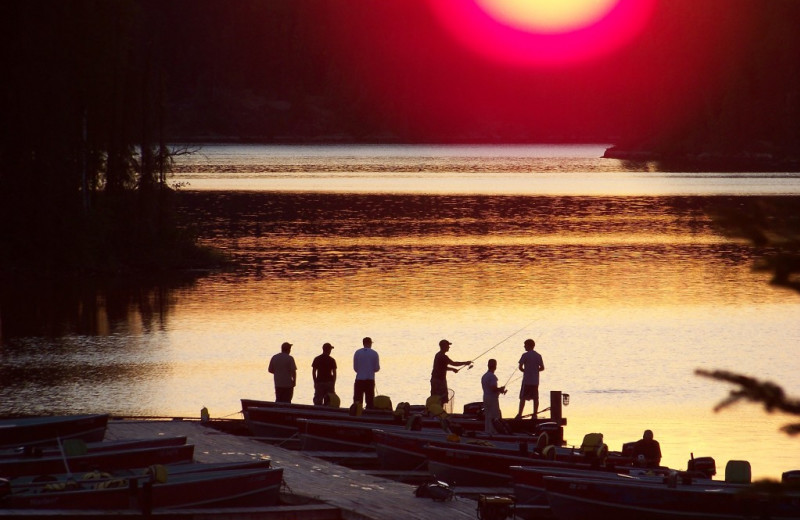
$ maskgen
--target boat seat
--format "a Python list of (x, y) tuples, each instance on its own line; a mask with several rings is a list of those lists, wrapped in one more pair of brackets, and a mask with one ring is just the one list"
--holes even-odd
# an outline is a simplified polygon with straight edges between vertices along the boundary
[(589, 433), (584, 436), (583, 441), (580, 448), (580, 452), (586, 455), (592, 455), (597, 453), (598, 449), (602, 446), (603, 442), (603, 433)]
[(426, 410), (430, 416), (435, 417), (445, 414), (445, 411), (441, 403), (441, 398), (435, 395), (431, 395), (431, 396), (427, 398), (425, 406)]
[(392, 411), (393, 409), (392, 403), (390, 397), (383, 395), (374, 396), (373, 403), (374, 408), (379, 410), (383, 410)]
[(751, 467), (749, 461), (737, 460), (731, 460), (726, 464), (725, 475), (725, 482), (732, 483), (749, 484), (751, 481)]
[(537, 438), (536, 445), (533, 451), (538, 454), (542, 454), (544, 450), (550, 444), (549, 435), (545, 432), (540, 432)]
[(332, 392), (328, 393), (328, 406), (334, 408), (339, 408), (341, 405), (341, 401), (339, 397), (336, 393)]

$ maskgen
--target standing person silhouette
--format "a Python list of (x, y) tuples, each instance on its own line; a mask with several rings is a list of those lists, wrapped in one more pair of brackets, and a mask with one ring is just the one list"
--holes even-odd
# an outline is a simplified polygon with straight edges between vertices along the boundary
[(447, 354), (452, 343), (443, 338), (439, 343), (439, 351), (434, 358), (430, 381), (431, 385), (431, 396), (440, 396), (440, 403), (443, 407), (449, 400), (449, 395), (446, 377), (448, 371), (458, 372), (451, 366), (460, 366), (471, 365), (471, 361), (452, 361)]
[(281, 352), (274, 355), (270, 360), (268, 371), (274, 375), (275, 395), (275, 402), (291, 403), (293, 396), (293, 390), (296, 384), (296, 373), (297, 369), (294, 358), (290, 354), (292, 344), (285, 342), (281, 346)]
[(314, 391), (313, 403), (316, 405), (328, 405), (330, 402), (330, 394), (335, 394), (335, 386), (337, 371), (337, 365), (335, 359), (331, 357), (331, 352), (334, 347), (329, 343), (325, 342), (322, 347), (323, 353), (314, 358), (312, 365), (312, 376), (314, 383)]
[(362, 404), (366, 399), (366, 409), (374, 408), (375, 384), (375, 374), (380, 370), (379, 355), (376, 351), (372, 349), (372, 341), (370, 337), (365, 337), (362, 341), (363, 347), (359, 349), (354, 353), (353, 362), (353, 367), (356, 374), (354, 386), (354, 404)]
[(519, 361), (519, 370), (523, 372), (523, 376), (519, 398), (519, 410), (516, 419), (521, 418), (526, 400), (533, 400), (533, 418), (536, 419), (538, 413), (539, 401), (539, 373), (545, 369), (542, 357), (539, 353), (534, 351), (535, 343), (533, 339), (527, 339), (523, 342), (525, 351)]
[(485, 422), (485, 432), (491, 434), (498, 433), (494, 425), (494, 419), (498, 419), (502, 418), (499, 402), (499, 393), (506, 394), (506, 387), (498, 387), (498, 379), (495, 373), (497, 366), (497, 361), (494, 359), (488, 359), (488, 371), (482, 376), (481, 381), (483, 392), (483, 398)]

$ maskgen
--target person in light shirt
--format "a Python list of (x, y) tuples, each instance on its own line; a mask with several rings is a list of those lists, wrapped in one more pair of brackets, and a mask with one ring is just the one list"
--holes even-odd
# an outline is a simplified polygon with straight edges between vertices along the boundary
[(497, 433), (494, 423), (494, 419), (501, 419), (502, 415), (499, 403), (499, 395), (507, 393), (505, 387), (498, 387), (498, 379), (495, 373), (497, 366), (497, 361), (491, 358), (488, 362), (488, 371), (482, 376), (481, 381), (483, 392), (483, 397), (485, 424), (485, 432), (490, 434)]
[(516, 418), (518, 419), (522, 417), (523, 412), (526, 400), (533, 400), (533, 413), (532, 417), (536, 419), (538, 413), (539, 403), (539, 373), (545, 369), (542, 356), (538, 352), (534, 351), (535, 343), (533, 339), (527, 339), (523, 342), (525, 351), (519, 361), (519, 370), (523, 372), (523, 378), (520, 391), (519, 400), (519, 410)]
[(294, 358), (290, 354), (292, 344), (285, 342), (281, 344), (281, 352), (276, 354), (271, 358), (268, 369), (269, 373), (273, 374), (274, 378), (275, 394), (275, 402), (291, 403), (293, 396), (293, 391), (296, 384), (296, 373), (297, 369)]
[(362, 341), (363, 347), (359, 349), (354, 353), (353, 362), (353, 367), (356, 374), (354, 386), (354, 404), (363, 404), (366, 400), (366, 409), (374, 408), (375, 384), (375, 374), (380, 370), (379, 355), (372, 347), (373, 343), (371, 337), (365, 337)]

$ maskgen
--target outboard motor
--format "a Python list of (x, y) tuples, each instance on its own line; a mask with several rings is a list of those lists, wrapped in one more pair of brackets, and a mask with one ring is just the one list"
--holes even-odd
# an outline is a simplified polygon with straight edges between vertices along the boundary
[(478, 419), (484, 419), (484, 406), (483, 402), (472, 402), (464, 405), (463, 410), (463, 414), (466, 415), (474, 416)]
[(693, 457), (688, 461), (687, 466), (688, 471), (702, 475), (703, 478), (712, 478), (716, 473), (716, 469), (715, 460), (711, 457), (701, 457), (695, 458)]
[(786, 472), (782, 473), (782, 478), (781, 482), (784, 484), (800, 485), (800, 470), (791, 470)]

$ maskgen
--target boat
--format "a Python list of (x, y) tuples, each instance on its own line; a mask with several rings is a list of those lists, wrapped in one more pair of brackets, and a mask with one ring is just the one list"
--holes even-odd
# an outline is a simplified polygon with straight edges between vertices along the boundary
[(5, 458), (0, 460), (0, 477), (11, 478), (26, 475), (40, 475), (66, 472), (71, 473), (84, 472), (95, 470), (110, 471), (127, 468), (141, 468), (156, 464), (165, 464), (192, 461), (194, 452), (194, 444), (185, 444), (174, 446), (161, 446), (98, 452), (75, 455), (68, 454), (38, 457)]
[(528, 456), (532, 452), (541, 452), (549, 444), (548, 424), (543, 424), (538, 434), (515, 434), (509, 435), (487, 434), (483, 432), (467, 432), (459, 437), (445, 432), (425, 431), (416, 432), (385, 428), (373, 430), (373, 442), (381, 468), (387, 470), (421, 469), (427, 467), (427, 455), (425, 451), (426, 446), (448, 447), (504, 454)]
[[(426, 445), (424, 451), (428, 464), (428, 472), (439, 480), (447, 482), (452, 485), (463, 486), (508, 487), (512, 482), (509, 467), (517, 465), (526, 465), (533, 464), (535, 459), (529, 456), (513, 455), (506, 455), (495, 453), (486, 453), (464, 449)], [(541, 461), (547, 463), (552, 461)]]
[(423, 448), (428, 460), (428, 471), (437, 478), (458, 485), (470, 485), (507, 486), (512, 484), (511, 466), (571, 467), (577, 469), (601, 469), (607, 471), (613, 471), (621, 467), (631, 467), (632, 459), (617, 452), (608, 453), (606, 444), (596, 443), (597, 439), (602, 439), (601, 434), (588, 434), (579, 448), (549, 445), (541, 451), (534, 450), (524, 453), (507, 451), (477, 446), (466, 448), (458, 445), (440, 446), (429, 444)]
[[(460, 441), (462, 437), (445, 430), (440, 426), (421, 428), (415, 431), (402, 424), (386, 424), (376, 428), (374, 423), (354, 421), (317, 420), (301, 418), (297, 420), (301, 450), (310, 451), (320, 450), (325, 451), (355, 451), (374, 450), (377, 444), (376, 430), (385, 433), (389, 433), (416, 438), (420, 446), (432, 442), (451, 443)], [(463, 433), (464, 444), (473, 443), (491, 444), (497, 448), (516, 452), (524, 446), (526, 450), (528, 445), (534, 446), (537, 442), (537, 437), (531, 434), (491, 435), (480, 431), (471, 430)]]
[[(466, 432), (482, 432), (486, 428), (482, 412), (482, 403), (469, 403), (464, 406), (464, 412), (459, 414), (446, 414), (438, 404), (439, 413), (436, 412), (435, 405), (409, 405), (402, 408), (399, 404), (397, 409), (365, 410), (359, 415), (351, 415), (350, 409), (298, 404), (278, 403), (248, 399), (241, 399), (243, 414), (246, 426), (253, 436), (271, 440), (283, 440), (295, 438), (299, 434), (298, 419), (319, 420), (337, 420), (375, 424), (378, 428), (389, 425), (405, 425), (411, 429), (430, 428), (437, 428), (461, 435)], [(551, 440), (556, 444), (563, 442), (563, 428), (567, 420), (561, 416), (562, 397), (566, 403), (568, 395), (557, 391), (551, 391), (550, 418), (526, 418), (502, 419), (500, 425), (503, 429), (503, 434), (533, 434), (544, 424), (555, 423), (556, 427), (554, 431), (549, 432)]]
[[(245, 419), (245, 424), (254, 436), (272, 438), (290, 438), (298, 435), (300, 426), (299, 420), (316, 420), (343, 421), (361, 424), (370, 424), (376, 427), (391, 425), (398, 425), (403, 426), (408, 424), (409, 418), (394, 414), (353, 416), (336, 412), (330, 412), (323, 409), (317, 410), (293, 410), (276, 407), (262, 408), (254, 407), (248, 409)], [(442, 423), (438, 418), (415, 416), (419, 418), (420, 427), (442, 429)]]
[(29, 446), (0, 450), (0, 461), (8, 458), (31, 457), (44, 457), (61, 456), (62, 450), (65, 454), (74, 455), (140, 448), (184, 445), (187, 440), (187, 436), (175, 436), (173, 437), (155, 437), (149, 438), (92, 442), (86, 443), (80, 439), (68, 439), (62, 442), (57, 446)]
[(190, 473), (221, 471), (264, 469), (271, 467), (271, 459), (253, 459), (255, 460), (212, 463), (187, 462), (168, 464), (155, 464), (147, 467), (135, 468), (125, 468), (109, 471), (92, 470), (87, 472), (66, 473), (39, 475), (26, 475), (10, 479), (6, 479), (11, 489), (21, 489), (61, 482), (65, 483), (71, 480), (77, 480), (85, 484), (102, 482), (115, 479), (144, 480), (153, 478), (154, 474), (160, 478)]
[(85, 482), (74, 480), (69, 483), (61, 482), (11, 490), (0, 498), (0, 508), (11, 509), (43, 509), (64, 510), (87, 509), (113, 511), (139, 510), (147, 514), (154, 510), (182, 508), (272, 506), (278, 502), (283, 470), (279, 468), (260, 468), (193, 472), (168, 476), (164, 479), (153, 478), (145, 480), (118, 478), (95, 482)]
[(634, 479), (655, 482), (661, 482), (671, 474), (670, 468), (654, 468), (650, 469), (633, 467), (615, 467), (611, 469), (578, 467), (574, 464), (564, 463), (560, 465), (518, 466), (510, 466), (510, 470), (516, 505), (548, 505), (546, 493), (544, 486), (544, 477), (551, 476), (628, 481)]
[[(711, 457), (692, 457), (687, 464), (687, 470), (678, 470), (664, 466), (650, 467), (643, 467), (634, 462), (632, 457), (628, 460), (624, 458), (608, 459), (604, 465), (596, 465), (564, 461), (560, 464), (516, 466), (510, 468), (515, 494), (519, 504), (547, 504), (544, 483), (544, 476), (551, 476), (624, 480), (639, 479), (637, 480), (660, 482), (671, 475), (676, 475), (682, 482), (693, 481), (698, 482), (703, 481), (710, 482), (716, 473), (716, 461)], [(625, 454), (630, 443), (626, 443), (621, 454)]]
[(409, 471), (426, 470), (428, 460), (424, 448), (428, 444), (427, 439), (419, 435), (406, 435), (385, 429), (373, 429), (374, 444), (380, 468), (384, 470)]
[[(240, 400), (242, 408), (242, 412), (245, 416), (250, 408), (278, 408), (286, 410), (301, 411), (323, 411), (343, 414), (348, 415), (351, 413), (350, 408), (298, 403), (287, 403), (264, 400), (250, 399), (242, 398)], [(364, 415), (391, 416), (395, 410), (384, 409), (363, 409), (360, 414)], [(425, 413), (425, 405), (410, 405), (409, 409), (411, 413)]]
[(721, 481), (692, 481), (685, 483), (676, 477), (665, 482), (646, 482), (634, 479), (626, 481), (622, 480), (545, 476), (544, 484), (552, 515), (560, 520), (576, 520), (588, 518), (613, 518), (617, 520), (672, 520), (677, 519), (708, 520), (741, 520), (751, 518), (767, 518), (775, 520), (800, 520), (800, 489), (787, 487), (779, 493), (755, 484)]
[(28, 446), (55, 445), (60, 441), (68, 439), (80, 439), (86, 442), (94, 442), (103, 440), (109, 418), (109, 414), (85, 414), (79, 415), (25, 417), (0, 419), (0, 449), (18, 448)]
[[(360, 424), (370, 424), (377, 428), (392, 426), (399, 426), (411, 429), (430, 429), (443, 430), (460, 435), (470, 432), (482, 432), (485, 427), (484, 421), (474, 416), (462, 414), (443, 416), (434, 416), (418, 414), (405, 415), (404, 413), (354, 416), (337, 412), (329, 412), (323, 406), (315, 410), (299, 410), (277, 407), (250, 407), (245, 414), (245, 425), (253, 436), (269, 439), (282, 440), (298, 437), (300, 430), (299, 420), (343, 421)], [(509, 434), (534, 432), (539, 425), (549, 421), (529, 419), (519, 419), (517, 420), (508, 420)]]

